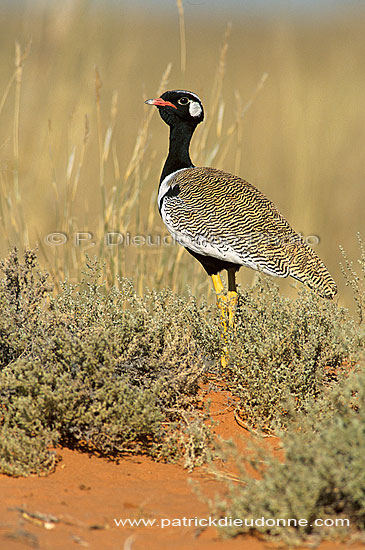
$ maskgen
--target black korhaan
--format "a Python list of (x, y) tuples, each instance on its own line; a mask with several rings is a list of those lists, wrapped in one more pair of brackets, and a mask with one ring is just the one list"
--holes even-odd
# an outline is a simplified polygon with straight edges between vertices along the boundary
[[(196, 94), (183, 90), (166, 91), (158, 99), (150, 99), (145, 102), (157, 106), (161, 118), (170, 126), (169, 152), (162, 171), (158, 195), (158, 207), (163, 220), (171, 235), (197, 259), (212, 278), (221, 315), (223, 346), (221, 365), (226, 368), (229, 359), (227, 334), (229, 327), (233, 327), (237, 301), (236, 282), (236, 272), (244, 265), (271, 275), (282, 277), (291, 276), (306, 284), (323, 297), (331, 298), (337, 293), (336, 284), (323, 263), (308, 245), (290, 226), (271, 201), (255, 187), (239, 177), (223, 171), (208, 167), (195, 167), (190, 159), (189, 148), (192, 136), (197, 126), (204, 118), (204, 110), (200, 99)], [(219, 273), (223, 268), (228, 270), (228, 295), (224, 295), (224, 289)]]

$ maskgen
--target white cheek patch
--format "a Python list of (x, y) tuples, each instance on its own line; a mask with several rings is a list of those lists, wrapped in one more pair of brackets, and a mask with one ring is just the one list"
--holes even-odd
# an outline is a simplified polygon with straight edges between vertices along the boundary
[(192, 117), (198, 117), (202, 113), (202, 109), (199, 103), (195, 101), (191, 101), (189, 105), (189, 112)]

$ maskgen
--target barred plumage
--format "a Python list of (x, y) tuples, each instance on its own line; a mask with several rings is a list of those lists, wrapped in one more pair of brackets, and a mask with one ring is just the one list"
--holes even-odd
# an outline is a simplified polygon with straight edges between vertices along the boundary
[(291, 276), (306, 284), (321, 295), (330, 298), (336, 294), (336, 286), (325, 266), (312, 249), (291, 227), (272, 202), (261, 192), (251, 184), (236, 176), (213, 168), (203, 167), (195, 167), (181, 170), (169, 178), (164, 194), (160, 199), (162, 218), (170, 232), (180, 244), (198, 254), (211, 256), (224, 261), (257, 269), (274, 276), (283, 277)]
[[(291, 227), (272, 202), (255, 187), (239, 177), (213, 168), (193, 166), (189, 154), (189, 144), (195, 128), (204, 118), (203, 107), (197, 95), (187, 91), (176, 90), (164, 93), (159, 99), (146, 101), (158, 107), (161, 117), (170, 127), (170, 143), (169, 152), (161, 177), (158, 199), (160, 213), (170, 233), (194, 256), (200, 261), (209, 275), (214, 275), (224, 268), (234, 273), (243, 265), (279, 277), (291, 276), (304, 283), (324, 297), (331, 298), (337, 293), (336, 285), (325, 266), (312, 249)], [(230, 290), (235, 291), (235, 282), (230, 279)]]

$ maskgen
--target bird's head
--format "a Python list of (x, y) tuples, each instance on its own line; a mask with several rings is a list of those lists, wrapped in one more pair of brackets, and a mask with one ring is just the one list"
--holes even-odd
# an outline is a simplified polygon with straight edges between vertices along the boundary
[(164, 92), (159, 98), (146, 100), (145, 103), (156, 106), (162, 119), (170, 126), (174, 126), (181, 121), (188, 123), (194, 127), (204, 120), (204, 110), (200, 98), (195, 94), (189, 91), (181, 90), (173, 90)]

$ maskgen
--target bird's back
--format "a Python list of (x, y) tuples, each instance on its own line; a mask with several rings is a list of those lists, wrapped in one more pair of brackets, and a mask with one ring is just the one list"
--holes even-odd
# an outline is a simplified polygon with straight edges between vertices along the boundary
[(315, 253), (291, 227), (272, 202), (255, 187), (239, 177), (217, 169), (204, 167), (194, 167), (179, 171), (166, 182), (161, 214), (168, 228), (184, 246), (201, 254), (248, 266), (279, 277), (291, 276), (306, 284), (321, 295), (331, 299), (337, 292), (335, 283), (325, 266)]

